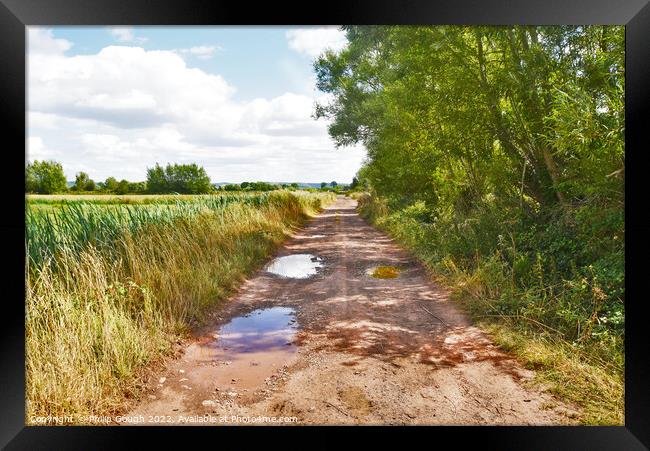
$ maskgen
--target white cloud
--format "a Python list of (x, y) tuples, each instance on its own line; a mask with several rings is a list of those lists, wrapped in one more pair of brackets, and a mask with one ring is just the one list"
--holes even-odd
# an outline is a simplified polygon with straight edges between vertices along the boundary
[(217, 50), (220, 50), (220, 47), (214, 46), (200, 45), (202, 46), (196, 46), (189, 48), (180, 49), (179, 52), (182, 54), (188, 54), (204, 60), (211, 59), (214, 55)]
[(335, 51), (341, 50), (347, 43), (345, 32), (341, 31), (338, 27), (314, 27), (312, 28), (304, 28), (288, 30), (286, 33), (288, 44), (291, 49), (308, 56), (314, 58), (318, 56), (323, 52), (328, 49)]
[(28, 122), (33, 126), (40, 129), (56, 129), (58, 126), (58, 116), (54, 114), (43, 113), (35, 111), (33, 112), (30, 111), (28, 114)]
[[(260, 98), (250, 101), (238, 101), (234, 98), (235, 88), (218, 75), (189, 67), (177, 51), (147, 50), (138, 47), (112, 46), (103, 48), (97, 54), (65, 56), (59, 44), (47, 30), (38, 30), (33, 34), (30, 29), (29, 39), (40, 39), (39, 48), (52, 48), (51, 53), (29, 51), (28, 92), (28, 156), (30, 160), (53, 154), (63, 165), (67, 176), (73, 179), (75, 171), (84, 170), (97, 180), (112, 176), (134, 180), (144, 180), (147, 168), (158, 162), (197, 162), (205, 167), (213, 181), (265, 180), (270, 181), (350, 181), (365, 154), (361, 148), (335, 151), (326, 131), (327, 123), (311, 118), (315, 97), (290, 93), (272, 98)], [(195, 50), (194, 55), (206, 55), (209, 51)]]
[(31, 136), (27, 138), (28, 157), (30, 161), (39, 160), (47, 160), (57, 156), (60, 153), (47, 148), (44, 143), (42, 138), (37, 136)]
[(134, 36), (132, 28), (124, 27), (115, 27), (110, 29), (111, 34), (119, 41), (132, 41), (134, 38)]
[(166, 122), (199, 119), (206, 121), (220, 119), (227, 121), (227, 115), (220, 116), (213, 111), (214, 107), (223, 105), (234, 90), (221, 76), (208, 74), (197, 69), (188, 68), (180, 56), (170, 51), (147, 51), (138, 47), (110, 46), (93, 55), (61, 56), (57, 58), (30, 55), (29, 86), (29, 103), (30, 111), (82, 118), (90, 118), (119, 127), (145, 127), (159, 125)]
[(134, 33), (133, 28), (129, 27), (110, 27), (109, 30), (112, 36), (117, 40), (121, 42), (133, 42), (131, 41), (144, 42), (148, 40), (148, 39), (144, 37), (136, 37)]
[(51, 30), (33, 27), (28, 27), (28, 51), (30, 55), (63, 55), (64, 52), (72, 47), (72, 43), (64, 39), (56, 39), (54, 38)]

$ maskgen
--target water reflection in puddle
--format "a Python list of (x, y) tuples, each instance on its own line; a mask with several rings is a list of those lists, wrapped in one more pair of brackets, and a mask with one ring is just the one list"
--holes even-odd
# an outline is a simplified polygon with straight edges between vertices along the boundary
[(221, 328), (218, 334), (218, 345), (232, 352), (252, 352), (268, 350), (280, 346), (285, 346), (291, 342), (296, 330), (296, 323), (293, 317), (294, 309), (286, 307), (275, 307), (271, 308), (256, 310), (244, 316), (235, 318)]
[(278, 275), (282, 277), (304, 279), (317, 274), (319, 268), (323, 267), (323, 263), (322, 259), (311, 254), (295, 254), (276, 258), (265, 270), (269, 272)]
[(189, 347), (185, 356), (185, 360), (195, 362), (200, 365), (190, 376), (195, 384), (204, 385), (214, 385), (234, 390), (257, 387), (264, 384), (265, 380), (290, 361), (298, 349), (292, 342), (297, 330), (294, 309), (285, 307), (274, 307), (272, 308), (256, 310), (246, 315), (234, 318), (212, 335), (213, 340), (207, 339)]

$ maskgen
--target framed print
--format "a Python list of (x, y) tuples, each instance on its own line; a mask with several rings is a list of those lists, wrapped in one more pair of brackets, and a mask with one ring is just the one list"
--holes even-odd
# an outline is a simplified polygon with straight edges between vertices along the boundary
[(293, 432), (313, 431), (331, 441), (323, 425), (380, 436), (408, 430), (469, 445), (473, 440), (494, 449), (645, 449), (648, 445), (647, 354), (641, 296), (625, 297), (643, 278), (649, 216), (644, 211), (642, 144), (648, 97), (648, 36), (650, 8), (644, 0), (552, 3), (536, 2), (334, 2), (312, 10), (273, 4), (255, 6), (209, 2), (2, 1), (2, 122), (5, 131), (9, 178), (2, 225), (9, 251), (4, 339), (2, 444), (9, 449), (114, 447), (137, 435), (274, 433), (289, 441)]

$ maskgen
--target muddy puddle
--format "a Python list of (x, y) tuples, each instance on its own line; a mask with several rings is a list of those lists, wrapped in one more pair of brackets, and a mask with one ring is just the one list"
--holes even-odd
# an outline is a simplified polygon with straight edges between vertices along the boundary
[(366, 270), (366, 275), (367, 275), (373, 278), (380, 279), (391, 279), (399, 277), (400, 269), (394, 266), (375, 266), (377, 267), (372, 267)]
[(235, 318), (208, 337), (190, 346), (183, 359), (190, 364), (199, 366), (186, 376), (189, 385), (209, 386), (221, 390), (244, 390), (264, 385), (265, 381), (284, 365), (290, 363), (295, 356), (297, 349), (293, 342), (297, 329), (294, 309), (285, 307), (275, 307), (256, 310), (243, 316)]
[(267, 266), (266, 271), (282, 277), (289, 278), (305, 279), (317, 274), (319, 268), (323, 267), (323, 261), (322, 259), (311, 254), (293, 254), (276, 258)]

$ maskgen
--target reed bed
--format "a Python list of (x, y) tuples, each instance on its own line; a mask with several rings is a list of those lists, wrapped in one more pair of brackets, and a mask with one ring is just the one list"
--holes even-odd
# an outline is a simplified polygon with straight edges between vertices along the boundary
[[(49, 260), (61, 249), (78, 252), (90, 244), (102, 250), (115, 249), (115, 239), (126, 231), (133, 234), (145, 226), (171, 224), (176, 218), (189, 218), (206, 211), (221, 212), (227, 205), (235, 203), (260, 207), (277, 201), (283, 196), (271, 196), (268, 192), (254, 195), (241, 194), (236, 195), (180, 196), (153, 196), (139, 203), (127, 202), (123, 199), (79, 199), (79, 195), (71, 199), (57, 199), (49, 201), (30, 199), (26, 204), (26, 238), (29, 263), (38, 266)], [(56, 205), (53, 209), (41, 210), (40, 205)]]
[(268, 257), (291, 229), (297, 226), (333, 196), (325, 194), (274, 192), (253, 195), (197, 196), (171, 203), (166, 198), (158, 203), (114, 207), (90, 202), (69, 202), (53, 210), (39, 211), (28, 204), (26, 210), (26, 346), (27, 424), (32, 423), (35, 416), (72, 416), (77, 423), (87, 415), (104, 415), (121, 412), (132, 398), (138, 396), (145, 367), (171, 351), (172, 343), (206, 318), (205, 314), (222, 300)]

